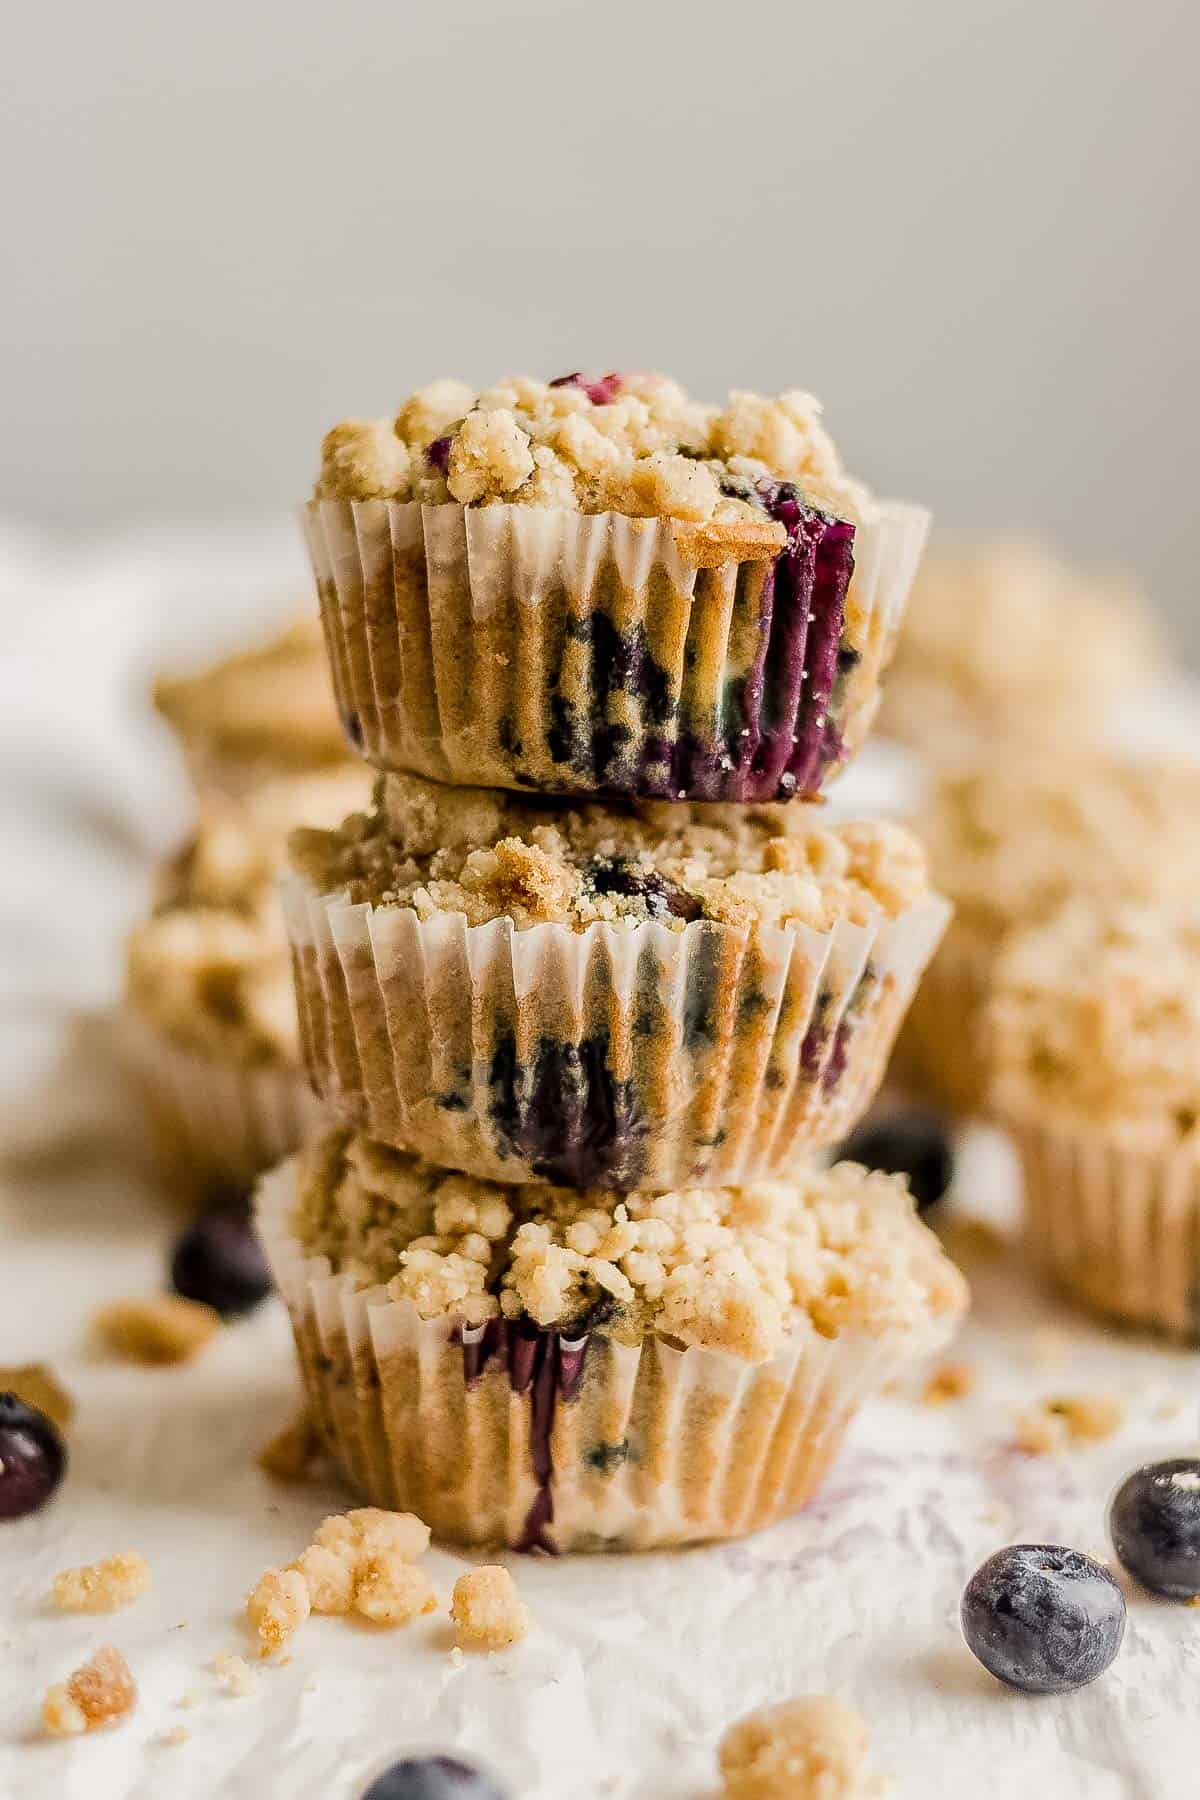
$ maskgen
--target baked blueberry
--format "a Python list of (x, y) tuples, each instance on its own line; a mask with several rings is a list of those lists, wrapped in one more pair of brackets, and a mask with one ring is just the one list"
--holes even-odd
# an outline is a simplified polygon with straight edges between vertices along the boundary
[(504, 1793), (489, 1777), (455, 1758), (438, 1757), (406, 1759), (393, 1765), (375, 1780), (363, 1796), (363, 1800), (506, 1800)]
[(51, 1419), (41, 1411), (28, 1405), (11, 1392), (0, 1393), (0, 1520), (22, 1517), (38, 1509), (46, 1503), (60, 1484), (67, 1465), (67, 1451), (62, 1435)]
[(865, 1124), (857, 1129), (842, 1147), (841, 1157), (872, 1169), (905, 1176), (919, 1210), (923, 1210), (941, 1199), (951, 1184), (954, 1171), (953, 1153), (944, 1126), (936, 1114), (923, 1111), (913, 1111)]
[(677, 884), (652, 869), (645, 869), (635, 862), (619, 857), (593, 859), (590, 872), (593, 889), (600, 894), (615, 894), (642, 901), (650, 918), (660, 918), (669, 915), (691, 922), (703, 916), (700, 902)]
[(1143, 1466), (1129, 1475), (1116, 1492), (1109, 1509), (1109, 1527), (1114, 1549), (1123, 1567), (1147, 1589), (1172, 1599), (1187, 1600), (1200, 1596), (1200, 1457), (1182, 1457)]
[(177, 1243), (171, 1263), (171, 1283), (177, 1293), (189, 1299), (205, 1302), (225, 1317), (241, 1315), (253, 1309), (271, 1290), (271, 1278), (262, 1249), (245, 1203), (234, 1202), (209, 1209), (184, 1231)]
[(961, 1603), (961, 1625), (967, 1645), (982, 1664), (1003, 1683), (1030, 1693), (1064, 1693), (1086, 1685), (1106, 1670), (1118, 1653), (1125, 1627), (1125, 1600), (1118, 1585), (1102, 1565), (1074, 1549), (1052, 1545), (1013, 1545), (999, 1551), (985, 1561), (968, 1582)]

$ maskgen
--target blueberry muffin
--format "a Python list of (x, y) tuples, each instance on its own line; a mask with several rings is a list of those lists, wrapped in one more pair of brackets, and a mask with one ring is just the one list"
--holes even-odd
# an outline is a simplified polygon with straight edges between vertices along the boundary
[(446, 1165), (498, 1180), (660, 1188), (790, 1169), (801, 1147), (835, 1142), (873, 1095), (915, 982), (945, 924), (945, 904), (930, 892), (919, 847), (899, 826), (861, 823), (822, 826), (807, 807), (710, 807), (648, 802), (577, 803), (437, 784), (401, 775), (382, 778), (375, 809), (330, 832), (297, 832), (291, 845), (294, 879), (285, 890), (305, 1053), (316, 1087), (342, 1121)]
[(1050, 751), (1099, 746), (1110, 731), (1115, 705), (1140, 685), (1148, 687), (1160, 667), (1157, 637), (1145, 599), (1126, 583), (1069, 566), (1043, 546), (1019, 539), (987, 540), (943, 547), (940, 538), (920, 565), (891, 667), (880, 719), (881, 729), (938, 762), (952, 761), (1013, 742)]
[(275, 778), (323, 770), (348, 761), (351, 755), (334, 700), (318, 619), (298, 619), (274, 639), (222, 660), (195, 674), (161, 676), (153, 688), (154, 705), (177, 735), (198, 790), (236, 796)]
[(1013, 933), (996, 965), (988, 1015), (993, 1070), (992, 1103), (997, 1117), (1013, 1134), (1023, 1164), (1028, 1235), (1040, 1262), (1070, 1293), (1107, 1313), (1200, 1340), (1200, 911), (1193, 900), (1180, 909), (1079, 897), (1046, 920)]
[(777, 1182), (649, 1195), (496, 1185), (444, 1171), (358, 1136), (334, 1131), (265, 1179), (257, 1195), (257, 1223), (294, 1328), (307, 1392), (332, 1453), (355, 1488), (376, 1505), (415, 1511), (445, 1540), (553, 1551), (637, 1548), (740, 1535), (803, 1506), (820, 1481), (861, 1398), (946, 1339), (966, 1307), (965, 1283), (916, 1215), (902, 1182), (847, 1164)]
[(893, 1071), (900, 1082), (956, 1112), (973, 1113), (986, 1109), (988, 1066), (984, 1010), (995, 960), (1010, 930), (1037, 921), (1074, 894), (1117, 894), (1137, 900), (1168, 900), (1194, 892), (1200, 877), (1200, 767), (1179, 760), (1060, 755), (1049, 762), (1035, 753), (1014, 749), (940, 775), (913, 826), (927, 850), (932, 877), (954, 906), (954, 918), (915, 997), (902, 1033)]
[(209, 798), (192, 842), (161, 871), (153, 914), (132, 932), (127, 949), (125, 1014), (121, 1037), (131, 1071), (145, 1099), (158, 1148), (173, 1176), (192, 1186), (225, 1181), (244, 1182), (296, 1145), (318, 1110), (301, 1064), (290, 958), (277, 887), (289, 832), (303, 821), (332, 821), (367, 794), (370, 778), (361, 767), (346, 765), (334, 771), (265, 784), (239, 802)]
[(868, 728), (928, 521), (920, 509), (879, 502), (846, 474), (812, 397), (797, 390), (774, 400), (734, 392), (724, 408), (699, 405), (663, 375), (631, 373), (541, 381), (516, 378), (480, 392), (457, 381), (438, 381), (412, 395), (393, 420), (347, 420), (328, 433), (306, 527), (338, 696), (349, 731), (375, 766), (463, 784), (658, 798), (757, 801), (815, 795), (859, 745)]

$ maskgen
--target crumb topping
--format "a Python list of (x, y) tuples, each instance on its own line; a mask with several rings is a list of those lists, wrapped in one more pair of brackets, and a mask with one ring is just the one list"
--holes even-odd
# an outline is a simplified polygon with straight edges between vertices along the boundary
[(1085, 708), (1097, 715), (1104, 699), (1153, 667), (1154, 647), (1143, 600), (1121, 581), (1071, 567), (1042, 545), (1019, 539), (998, 539), (939, 549), (937, 541), (918, 569), (889, 676), (883, 711), (915, 738), (921, 722), (958, 721), (974, 730), (992, 728), (1042, 740), (1068, 722), (1065, 739)]
[(427, 1575), (412, 1566), (429, 1548), (430, 1530), (416, 1515), (368, 1507), (324, 1519), (311, 1544), (285, 1570), (266, 1570), (247, 1600), (247, 1618), (258, 1637), (263, 1657), (279, 1651), (311, 1614), (344, 1615), (354, 1612), (380, 1625), (397, 1626), (435, 1609), (438, 1601)]
[[(997, 963), (989, 1017), (997, 1095), (1010, 1105), (1046, 1104), (1074, 1118), (1155, 1136), (1169, 1146), (1187, 1141), (1200, 1152), (1200, 913), (1192, 906), (1183, 914), (1113, 901), (1078, 900), (1065, 906), (1044, 924), (1013, 935)], [(1168, 861), (1174, 854), (1174, 838), (1159, 848)]]
[(138, 1551), (129, 1550), (103, 1559), (97, 1563), (63, 1570), (55, 1577), (52, 1590), (54, 1604), (61, 1611), (84, 1613), (100, 1613), (113, 1611), (130, 1604), (150, 1590), (152, 1582), (150, 1567)]
[(719, 1754), (724, 1800), (865, 1800), (884, 1791), (878, 1781), (868, 1776), (865, 1768), (869, 1744), (866, 1725), (858, 1711), (830, 1696), (806, 1696), (754, 1711), (733, 1725), (720, 1741)]
[(127, 955), (127, 993), (137, 1012), (181, 1043), (199, 1052), (246, 1064), (297, 1062), (299, 1053), (289, 954), (277, 889), (289, 833), (299, 825), (332, 825), (367, 799), (370, 775), (359, 766), (267, 783), (238, 802), (210, 800), (192, 842), (161, 871), (155, 911), (130, 937)]
[(932, 877), (956, 907), (958, 919), (993, 939), (1014, 924), (1037, 921), (1071, 894), (1116, 892), (1133, 899), (1183, 898), (1196, 892), (1200, 877), (1200, 766), (1168, 758), (1059, 757), (1049, 766), (1012, 749), (1004, 757), (941, 776), (924, 814), (913, 823), (926, 847)]
[(54, 1684), (47, 1690), (43, 1703), (43, 1720), (48, 1732), (54, 1735), (75, 1735), (117, 1723), (133, 1711), (137, 1698), (137, 1689), (129, 1667), (121, 1652), (112, 1646), (104, 1646), (73, 1673), (65, 1683)]
[(232, 756), (260, 764), (264, 771), (296, 772), (348, 761), (349, 753), (334, 702), (319, 621), (315, 616), (296, 619), (284, 632), (267, 642), (218, 662), (196, 674), (160, 677), (153, 689), (154, 704), (189, 748), (211, 756)]
[(631, 1344), (651, 1331), (687, 1344), (708, 1345), (754, 1361), (768, 1360), (795, 1333), (806, 1329), (830, 1337), (852, 1328), (878, 1334), (964, 1309), (965, 1284), (916, 1215), (902, 1181), (843, 1163), (828, 1172), (799, 1170), (794, 1182), (660, 1194), (585, 1192), (549, 1187), (505, 1187), (439, 1169), (361, 1136), (335, 1131), (301, 1154), (295, 1230), (309, 1254), (321, 1254), (363, 1286), (386, 1283), (393, 1298), (411, 1300), (424, 1319), (454, 1314), (473, 1326), (502, 1315), (568, 1331), (581, 1322)]
[(501, 503), (672, 519), (686, 525), (715, 528), (734, 556), (770, 554), (784, 542), (783, 528), (767, 521), (759, 489), (790, 481), (819, 506), (854, 522), (868, 515), (874, 505), (865, 486), (849, 478), (813, 395), (795, 389), (773, 399), (735, 390), (723, 409), (692, 401), (678, 384), (661, 374), (625, 371), (591, 379), (575, 373), (550, 382), (511, 377), (481, 392), (455, 380), (437, 380), (405, 400), (394, 421), (355, 419), (336, 425), (325, 437), (314, 498), (478, 505)]
[(100, 1341), (111, 1353), (144, 1365), (176, 1364), (191, 1360), (221, 1328), (220, 1316), (207, 1304), (171, 1294), (115, 1301), (100, 1308), (94, 1316), (93, 1327)]
[(443, 912), (463, 913), (471, 926), (510, 916), (519, 930), (551, 921), (579, 930), (599, 921), (628, 926), (654, 920), (677, 932), (698, 918), (741, 926), (803, 924), (826, 930), (841, 916), (862, 923), (896, 915), (929, 893), (922, 853), (909, 833), (889, 822), (817, 823), (821, 809), (798, 805), (733, 806), (651, 802), (574, 804), (488, 789), (447, 787), (409, 775), (392, 775), (380, 782), (374, 812), (351, 816), (336, 832), (299, 831), (291, 839), (292, 864), (321, 893), (335, 892), (354, 902), (411, 907), (422, 920)]
[(512, 1576), (506, 1567), (495, 1565), (476, 1568), (460, 1576), (454, 1585), (450, 1611), (456, 1637), (456, 1647), (465, 1651), (499, 1651), (524, 1638), (529, 1632), (531, 1621), (529, 1611), (519, 1594)]

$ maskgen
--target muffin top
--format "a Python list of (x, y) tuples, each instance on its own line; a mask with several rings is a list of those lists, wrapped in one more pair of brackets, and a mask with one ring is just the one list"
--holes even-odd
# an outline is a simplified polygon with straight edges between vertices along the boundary
[(997, 963), (990, 1014), (998, 1099), (1018, 1108), (1049, 1108), (1083, 1123), (1128, 1128), (1171, 1147), (1188, 1139), (1200, 1154), (1200, 912), (1194, 901), (1184, 909), (1149, 907), (1114, 899), (1076, 898), (1043, 923), (1012, 935)]
[(386, 1283), (393, 1299), (408, 1298), (426, 1320), (451, 1315), (469, 1324), (523, 1317), (571, 1336), (598, 1329), (626, 1344), (653, 1332), (687, 1345), (705, 1345), (754, 1361), (768, 1360), (798, 1333), (909, 1331), (964, 1310), (966, 1284), (917, 1217), (903, 1182), (845, 1163), (826, 1173), (802, 1169), (794, 1182), (657, 1194), (503, 1186), (444, 1171), (360, 1136), (335, 1131), (301, 1153), (294, 1230), (309, 1254), (323, 1256), (363, 1287)]
[(931, 550), (918, 569), (891, 668), (883, 721), (920, 743), (932, 726), (958, 724), (970, 731), (1009, 730), (1026, 739), (1064, 741), (1078, 735), (1082, 714), (1092, 723), (1094, 737), (1103, 726), (1105, 706), (1133, 681), (1146, 678), (1155, 665), (1154, 635), (1143, 599), (1117, 579), (1074, 568), (1039, 544), (1019, 539), (1000, 539)]
[(1200, 765), (1162, 758), (1139, 760), (1097, 756), (1033, 758), (1014, 750), (1008, 756), (942, 775), (915, 826), (926, 847), (932, 877), (955, 905), (958, 920), (992, 937), (1021, 922), (1034, 922), (1074, 892), (1115, 892), (1136, 899), (1168, 898), (1194, 891), (1200, 879)]
[(406, 399), (394, 420), (348, 420), (326, 435), (314, 498), (415, 500), (423, 503), (516, 504), (669, 519), (703, 528), (697, 538), (728, 536), (729, 551), (743, 558), (772, 555), (785, 543), (785, 528), (771, 516), (780, 483), (794, 484), (813, 503), (854, 522), (873, 508), (866, 489), (847, 477), (814, 397), (797, 389), (772, 400), (747, 392), (732, 392), (724, 409), (692, 401), (676, 382), (658, 373), (628, 372), (589, 378), (576, 372), (548, 382), (522, 377), (507, 379), (481, 392), (457, 380), (436, 381)]
[(482, 788), (452, 788), (404, 774), (381, 779), (373, 812), (349, 818), (337, 831), (297, 831), (291, 842), (292, 865), (318, 892), (356, 902), (412, 907), (422, 919), (443, 912), (464, 914), (470, 926), (509, 916), (519, 930), (543, 923), (563, 923), (579, 931), (598, 921), (630, 927), (653, 920), (679, 932), (691, 921), (708, 919), (738, 926), (803, 924), (826, 930), (841, 916), (863, 923), (893, 916), (929, 894), (923, 856), (911, 834), (887, 822), (820, 824), (820, 808), (798, 805), (737, 806), (651, 802), (576, 803)]
[(334, 702), (318, 619), (300, 618), (273, 640), (216, 663), (192, 676), (161, 676), (153, 690), (154, 704), (191, 752), (213, 759), (228, 757), (261, 765), (264, 774), (298, 772), (348, 760), (349, 753)]
[(264, 783), (241, 802), (209, 799), (190, 844), (161, 869), (154, 912), (131, 934), (127, 954), (127, 995), (135, 1010), (184, 1046), (236, 1063), (294, 1062), (298, 1055), (296, 1016), (286, 939), (277, 889), (288, 833), (302, 821), (332, 821), (363, 799), (370, 777), (359, 765)]

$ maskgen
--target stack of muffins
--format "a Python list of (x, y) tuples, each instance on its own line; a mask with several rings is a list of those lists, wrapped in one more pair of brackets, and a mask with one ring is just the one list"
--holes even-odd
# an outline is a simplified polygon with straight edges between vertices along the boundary
[(665, 377), (615, 374), (475, 389), (441, 381), (411, 397), (395, 420), (347, 422), (330, 433), (306, 523), (336, 693), (347, 735), (378, 773), (374, 806), (331, 831), (297, 831), (285, 898), (305, 1061), (332, 1125), (259, 1186), (258, 1225), (293, 1322), (306, 1389), (329, 1449), (364, 1497), (417, 1512), (445, 1539), (555, 1550), (659, 1545), (738, 1534), (791, 1512), (812, 1494), (862, 1396), (944, 1341), (965, 1306), (965, 1290), (897, 1180), (843, 1164), (823, 1173), (811, 1158), (844, 1136), (871, 1101), (914, 987), (947, 922), (915, 842), (895, 825), (823, 823), (816, 801), (867, 732), (927, 523), (919, 509), (879, 503), (846, 477), (811, 397), (734, 395), (724, 411), (695, 405)]

